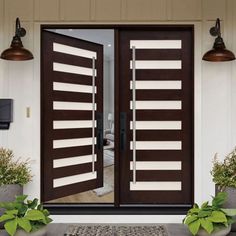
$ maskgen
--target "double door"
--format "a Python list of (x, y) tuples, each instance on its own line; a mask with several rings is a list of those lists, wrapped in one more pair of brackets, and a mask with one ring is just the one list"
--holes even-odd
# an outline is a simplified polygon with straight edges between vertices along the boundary
[[(114, 184), (115, 200), (114, 204), (119, 206), (136, 204), (179, 205), (190, 205), (193, 201), (193, 154), (194, 150), (193, 135), (194, 128), (193, 115), (194, 108), (193, 95), (193, 28), (189, 26), (155, 26), (157, 27), (128, 28), (120, 27), (116, 28), (115, 87), (115, 122), (115, 180)], [(42, 31), (42, 39), (42, 120), (42, 200), (47, 201), (98, 188), (104, 186), (103, 165), (103, 72), (103, 45), (46, 31)]]

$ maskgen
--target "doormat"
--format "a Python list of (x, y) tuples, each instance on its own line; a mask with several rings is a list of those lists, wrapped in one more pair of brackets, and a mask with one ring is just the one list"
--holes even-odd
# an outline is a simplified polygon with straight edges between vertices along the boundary
[(166, 229), (162, 226), (125, 226), (99, 225), (70, 225), (64, 235), (67, 236), (167, 236), (167, 234)]

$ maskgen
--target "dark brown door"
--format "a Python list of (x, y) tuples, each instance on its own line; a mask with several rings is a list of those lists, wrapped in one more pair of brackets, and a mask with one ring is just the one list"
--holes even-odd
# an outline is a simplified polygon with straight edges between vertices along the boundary
[(193, 73), (193, 27), (178, 27), (166, 26), (146, 30), (121, 30), (119, 46), (120, 52), (119, 56), (120, 102), (120, 126), (121, 130), (120, 175), (120, 196), (121, 204), (141, 203), (146, 204), (191, 204), (193, 200), (193, 163), (194, 158), (193, 133), (194, 129), (193, 116), (193, 86), (194, 82)]
[(42, 169), (42, 200), (46, 201), (97, 188), (103, 186), (103, 159), (102, 140), (103, 124), (102, 120), (103, 104), (103, 47), (102, 45), (61, 35), (52, 32), (42, 31), (42, 64), (41, 109), (41, 125), (42, 137), (41, 141)]

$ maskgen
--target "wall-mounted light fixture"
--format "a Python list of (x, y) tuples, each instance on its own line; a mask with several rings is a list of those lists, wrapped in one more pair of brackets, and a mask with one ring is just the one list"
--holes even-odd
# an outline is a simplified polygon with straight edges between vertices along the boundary
[(16, 20), (15, 33), (15, 35), (12, 40), (10, 47), (10, 48), (7, 49), (3, 51), (0, 57), (3, 59), (7, 60), (20, 61), (29, 60), (33, 59), (33, 57), (32, 53), (28, 50), (24, 48), (21, 39), (22, 36), (23, 38), (26, 34), (26, 30), (20, 26), (20, 21), (18, 17)]
[(226, 49), (223, 39), (221, 36), (220, 24), (220, 20), (221, 19), (217, 18), (215, 26), (210, 29), (210, 34), (215, 37), (216, 37), (213, 47), (214, 48), (205, 53), (202, 59), (206, 61), (215, 62), (230, 61), (235, 60), (235, 57), (234, 53)]

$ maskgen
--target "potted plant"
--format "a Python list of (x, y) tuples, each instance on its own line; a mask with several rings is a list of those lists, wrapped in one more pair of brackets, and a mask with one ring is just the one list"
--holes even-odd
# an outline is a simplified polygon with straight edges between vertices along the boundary
[[(223, 161), (219, 161), (216, 154), (213, 161), (213, 168), (211, 172), (211, 173), (213, 177), (213, 181), (216, 185), (216, 194), (219, 192), (223, 191), (228, 193), (228, 198), (223, 207), (228, 208), (236, 208), (236, 147), (232, 152), (227, 155)], [(236, 232), (236, 224), (232, 224), (232, 230)]]
[(30, 170), (28, 165), (28, 161), (14, 160), (14, 155), (12, 151), (8, 149), (0, 148), (0, 202), (7, 201), (13, 201), (15, 196), (23, 193), (23, 189), (22, 186), (31, 181), (32, 178)]
[(200, 207), (196, 204), (189, 210), (186, 216), (183, 221), (188, 227), (192, 235), (207, 236), (205, 235), (218, 236), (225, 236), (230, 232), (231, 228), (231, 224), (234, 222), (233, 217), (236, 213), (236, 209), (225, 209), (221, 207), (225, 201), (227, 197), (227, 193), (223, 192), (219, 192), (212, 200), (212, 205), (209, 204), (209, 202), (204, 202)]
[(21, 195), (16, 197), (13, 202), (4, 202), (0, 203), (0, 207), (1, 207), (7, 210), (4, 213), (0, 218), (0, 222), (4, 222), (4, 227), (8, 234), (12, 236), (25, 236), (29, 235), (34, 236), (42, 236), (46, 234), (46, 225), (50, 223), (53, 220), (49, 216), (49, 212), (40, 204), (38, 204), (38, 199), (35, 198), (33, 201), (27, 200), (27, 195)]

